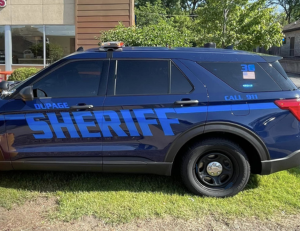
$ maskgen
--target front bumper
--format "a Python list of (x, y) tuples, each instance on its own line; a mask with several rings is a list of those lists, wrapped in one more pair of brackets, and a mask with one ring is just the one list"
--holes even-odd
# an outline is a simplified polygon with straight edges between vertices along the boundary
[(287, 157), (273, 160), (269, 160), (263, 161), (261, 162), (262, 166), (262, 170), (261, 175), (266, 175), (274, 173), (280, 171), (285, 170), (296, 167), (300, 166), (300, 150), (294, 152), (288, 156)]

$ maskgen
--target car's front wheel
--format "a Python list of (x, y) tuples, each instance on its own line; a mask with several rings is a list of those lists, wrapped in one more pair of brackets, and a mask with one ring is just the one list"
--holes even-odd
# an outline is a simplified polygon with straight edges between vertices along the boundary
[(250, 175), (250, 167), (249, 162), (245, 153), (239, 146), (232, 141), (220, 138), (216, 138), (212, 139), (207, 139), (194, 144), (188, 148), (183, 158), (181, 165), (181, 176), (184, 183), (189, 190), (195, 194), (212, 197), (227, 197), (232, 196), (244, 189), (248, 182)]

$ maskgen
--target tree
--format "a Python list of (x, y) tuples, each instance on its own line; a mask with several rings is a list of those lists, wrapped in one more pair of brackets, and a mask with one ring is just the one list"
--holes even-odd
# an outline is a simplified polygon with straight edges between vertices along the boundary
[[(206, 0), (162, 0), (161, 3), (168, 13), (169, 14), (171, 14), (181, 12), (186, 12), (191, 15), (193, 15), (198, 7), (202, 6), (205, 4)], [(140, 9), (141, 6), (146, 6), (148, 2), (148, 4), (153, 5), (159, 1), (157, 0), (136, 0), (135, 3), (136, 9)]]
[(272, 8), (265, 8), (266, 2), (265, 0), (258, 0), (254, 2), (248, 2), (248, 0), (209, 0), (205, 6), (197, 9), (197, 13), (199, 16), (195, 22), (196, 26), (195, 30), (198, 35), (197, 44), (201, 45), (208, 42), (215, 42), (218, 47), (222, 47), (224, 48), (233, 44), (237, 49), (248, 50), (252, 50), (254, 47), (261, 46), (267, 49), (274, 45), (280, 46), (283, 36), (280, 23), (274, 21), (274, 13)]
[(182, 8), (183, 9), (187, 12), (192, 15), (194, 15), (195, 12), (198, 7), (203, 6), (206, 4), (206, 0), (180, 0), (180, 4)]
[(148, 1), (145, 5), (146, 6), (141, 6), (137, 9), (135, 10), (136, 20), (137, 26), (141, 27), (151, 25), (157, 24), (159, 21), (164, 20), (162, 21), (167, 21), (167, 13), (165, 8), (162, 4), (160, 0), (158, 0), (158, 1), (152, 4), (151, 5)]
[(268, 4), (271, 5), (278, 5), (282, 7), (286, 15), (286, 20), (290, 23), (299, 19), (300, 17), (300, 0), (268, 0)]
[(191, 38), (189, 31), (185, 31), (185, 33), (181, 32), (165, 21), (161, 21), (157, 24), (140, 27), (125, 27), (124, 25), (120, 24), (114, 29), (107, 31), (103, 31), (98, 39), (102, 42), (111, 41), (124, 41), (126, 46), (159, 46), (166, 47), (164, 46), (177, 47), (186, 47), (191, 46), (190, 42)]
[[(178, 9), (180, 8), (180, 0), (161, 0), (161, 3), (164, 8), (165, 8), (168, 13), (172, 13)], [(146, 3), (153, 5), (159, 1), (157, 0), (135, 0), (135, 5), (137, 10), (138, 9), (142, 6), (146, 6), (148, 4)]]

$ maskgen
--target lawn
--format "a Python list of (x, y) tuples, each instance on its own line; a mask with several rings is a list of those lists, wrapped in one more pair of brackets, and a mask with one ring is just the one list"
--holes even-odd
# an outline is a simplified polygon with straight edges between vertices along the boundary
[(246, 189), (235, 197), (222, 199), (197, 197), (189, 193), (179, 180), (170, 177), (143, 175), (108, 174), (90, 173), (68, 173), (46, 172), (0, 172), (0, 206), (9, 209), (28, 200), (33, 200), (38, 197), (56, 197), (58, 205), (57, 209), (49, 214), (49, 218), (70, 221), (86, 215), (93, 215), (109, 223), (125, 223), (135, 219), (144, 219), (169, 216), (177, 218), (189, 219), (212, 215), (216, 217), (226, 218), (239, 217), (250, 217), (254, 216), (263, 219), (274, 217), (283, 214), (295, 214), (300, 212), (300, 169), (297, 168), (267, 176), (252, 176)]

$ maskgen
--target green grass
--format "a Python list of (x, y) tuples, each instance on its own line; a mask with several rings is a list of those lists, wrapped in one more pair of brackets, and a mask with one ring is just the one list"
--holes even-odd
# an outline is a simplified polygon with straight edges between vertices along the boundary
[(178, 218), (188, 219), (211, 215), (222, 218), (243, 217), (255, 216), (262, 219), (272, 216), (277, 216), (281, 214), (294, 214), (300, 212), (300, 169), (297, 168), (267, 176), (252, 176), (246, 189), (233, 198), (220, 199), (199, 197), (189, 194), (180, 181), (170, 177), (139, 175), (133, 175), (86, 173), (8, 172), (0, 173), (0, 206), (10, 208), (16, 204), (20, 204), (40, 196), (53, 196), (57, 198), (58, 204), (57, 210), (49, 215), (51, 218), (69, 221), (80, 218), (85, 215), (93, 215), (109, 223), (121, 223), (128, 222), (134, 219), (143, 219), (170, 216)]

